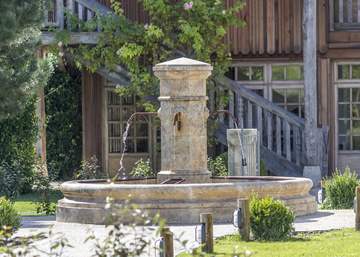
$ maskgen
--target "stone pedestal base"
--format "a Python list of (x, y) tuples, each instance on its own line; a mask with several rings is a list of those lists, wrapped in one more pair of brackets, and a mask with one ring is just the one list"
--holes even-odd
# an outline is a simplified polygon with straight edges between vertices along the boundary
[(218, 177), (210, 179), (212, 183), (163, 185), (153, 184), (154, 179), (142, 180), (144, 184), (131, 184), (133, 181), (115, 181), (115, 184), (109, 184), (104, 181), (93, 182), (89, 181), (69, 181), (62, 184), (59, 188), (64, 195), (64, 199), (58, 201), (56, 218), (58, 222), (72, 222), (96, 224), (104, 224), (110, 209), (105, 209), (105, 199), (110, 196), (117, 203), (122, 204), (128, 200), (139, 208), (150, 210), (150, 216), (160, 213), (160, 219), (165, 219), (167, 224), (199, 224), (199, 214), (204, 213), (213, 213), (214, 223), (232, 222), (232, 212), (237, 208), (237, 199), (248, 197), (254, 192), (260, 197), (270, 196), (282, 201), (288, 206), (292, 206), (296, 216), (317, 213), (317, 204), (314, 197), (310, 196), (308, 192), (312, 185), (312, 181), (305, 178), (273, 177)]
[(210, 176), (211, 178), (211, 172), (207, 170), (203, 171), (189, 171), (183, 170), (179, 171), (173, 170), (171, 171), (160, 171), (157, 175), (157, 184), (160, 184), (166, 180), (171, 179), (178, 179), (180, 178), (186, 180), (181, 184), (198, 183), (211, 183)]
[(303, 172), (303, 177), (311, 179), (313, 183), (313, 186), (309, 192), (311, 196), (312, 195), (315, 196), (317, 200), (318, 194), (317, 194), (321, 187), (321, 182), (322, 178), (321, 174), (321, 170), (319, 166), (305, 166)]
[[(259, 175), (260, 171), (258, 173), (257, 168), (259, 163), (257, 147), (258, 145), (257, 129), (243, 129), (243, 138), (241, 139), (243, 142), (240, 141), (241, 135), (241, 129), (227, 129), (228, 155), (228, 172), (229, 176), (255, 176)], [(242, 166), (242, 147), (244, 147), (243, 152), (247, 162), (246, 166)]]

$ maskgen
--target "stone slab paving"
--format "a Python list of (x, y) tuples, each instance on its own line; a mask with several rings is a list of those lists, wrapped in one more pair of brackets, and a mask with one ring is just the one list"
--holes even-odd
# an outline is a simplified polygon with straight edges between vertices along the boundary
[[(62, 256), (79, 257), (85, 257), (94, 255), (94, 241), (83, 242), (85, 239), (93, 234), (101, 240), (106, 237), (108, 230), (102, 225), (95, 225), (72, 223), (66, 223), (56, 222), (56, 217), (23, 217), (23, 225), (14, 236), (25, 236), (42, 232), (48, 233), (50, 227), (54, 234), (60, 233), (75, 247), (65, 249)], [(297, 217), (294, 223), (295, 230), (298, 232), (331, 230), (345, 228), (353, 228), (355, 224), (355, 213), (351, 210), (321, 210), (316, 214), (299, 217)], [(185, 225), (170, 225), (171, 229), (174, 233), (174, 238), (180, 238), (182, 240), (189, 240), (187, 247), (197, 246), (194, 237), (195, 225)], [(214, 224), (214, 236), (216, 237), (236, 233), (236, 228), (231, 224)], [(48, 252), (50, 243), (55, 240), (56, 236), (52, 238), (36, 242), (36, 246)], [(174, 243), (175, 252), (176, 254), (186, 249), (175, 240)], [(154, 256), (154, 251), (149, 248), (149, 253), (143, 256)], [(155, 238), (153, 234), (147, 236)]]

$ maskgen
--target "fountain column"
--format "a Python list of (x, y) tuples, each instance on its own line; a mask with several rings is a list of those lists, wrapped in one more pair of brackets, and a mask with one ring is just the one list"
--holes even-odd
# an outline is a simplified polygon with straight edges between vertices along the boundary
[(206, 78), (211, 75), (212, 66), (206, 63), (184, 58), (181, 58), (158, 64), (153, 69), (155, 74), (160, 80), (160, 95), (159, 100), (161, 103), (159, 114), (161, 121), (161, 170), (157, 175), (157, 182), (160, 183), (168, 179), (179, 178), (186, 180), (182, 183), (211, 183), (210, 178), (211, 174), (207, 169), (207, 132), (206, 121), (209, 115), (209, 111), (206, 106)]

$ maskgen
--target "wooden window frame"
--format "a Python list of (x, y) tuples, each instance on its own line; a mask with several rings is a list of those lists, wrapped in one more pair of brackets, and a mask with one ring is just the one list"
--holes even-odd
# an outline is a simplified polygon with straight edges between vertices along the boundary
[[(273, 100), (273, 95), (272, 90), (279, 89), (304, 89), (304, 81), (301, 77), (300, 71), (303, 64), (302, 62), (274, 62), (252, 63), (242, 63), (234, 63), (233, 65), (235, 76), (235, 81), (249, 89), (254, 90), (263, 90), (263, 97), (271, 101)], [(272, 68), (275, 66), (285, 66), (283, 67), (292, 66), (298, 66), (299, 71), (298, 76), (299, 80), (272, 80)], [(237, 67), (263, 67), (263, 75), (264, 79), (260, 81), (246, 80), (238, 80)], [(301, 113), (303, 103), (299, 102), (298, 104), (300, 112)], [(286, 68), (284, 68), (284, 78), (286, 78)], [(285, 100), (284, 106), (286, 109), (287, 105)], [(291, 105), (296, 105), (294, 104), (288, 104)]]
[[(339, 110), (338, 106), (339, 102), (338, 97), (338, 89), (341, 88), (356, 88), (360, 89), (360, 79), (338, 79), (338, 66), (343, 65), (360, 65), (360, 61), (358, 62), (351, 62), (342, 61), (338, 62), (335, 62), (334, 65), (334, 88), (335, 104), (336, 102), (335, 109), (335, 147), (336, 154), (337, 156), (339, 152), (344, 153), (359, 153), (360, 155), (360, 150), (340, 150), (338, 149), (339, 141), (339, 133), (338, 122), (340, 118), (339, 117)], [(353, 134), (352, 131), (352, 127), (351, 129), (350, 137), (351, 139)], [(349, 104), (352, 104), (352, 100), (350, 98)], [(350, 148), (352, 148), (352, 142), (350, 142)], [(350, 78), (351, 76), (351, 67), (350, 69)], [(348, 120), (352, 120), (351, 116)]]

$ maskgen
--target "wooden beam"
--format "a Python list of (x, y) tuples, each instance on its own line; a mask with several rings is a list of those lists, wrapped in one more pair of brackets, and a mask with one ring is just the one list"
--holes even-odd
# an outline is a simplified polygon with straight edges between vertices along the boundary
[[(71, 41), (67, 43), (70, 45), (85, 44), (96, 44), (98, 43), (97, 38), (100, 34), (100, 32), (70, 32), (70, 35)], [(58, 43), (56, 41), (55, 33), (49, 32), (43, 32), (41, 36), (42, 44), (46, 46), (46, 45), (50, 45), (54, 43)]]
[[(360, 50), (359, 48), (347, 49), (332, 49), (330, 48), (322, 57), (326, 58), (337, 59), (341, 58), (345, 59), (349, 58), (351, 59), (360, 57)], [(328, 45), (331, 46), (331, 45), (332, 44)]]
[(291, 51), (291, 14), (290, 1), (284, 1), (283, 14), (284, 12), (284, 50), (286, 54), (289, 54)]
[(360, 31), (338, 31), (336, 32), (330, 32), (329, 35), (329, 43), (349, 43), (360, 42)]
[(318, 24), (318, 49), (321, 53), (325, 53), (328, 49), (327, 36), (328, 31), (327, 26), (326, 4), (326, 0), (319, 0), (318, 3), (318, 20), (317, 18)]
[[(293, 2), (293, 47), (293, 51), (297, 54), (298, 54), (302, 51), (302, 47), (301, 28), (301, 2), (300, 0), (296, 0), (294, 1)], [(313, 14), (316, 15), (316, 12)], [(305, 2), (304, 5), (305, 7)], [(316, 27), (316, 22), (315, 25)]]
[(305, 0), (304, 3), (303, 16), (303, 20), (304, 56), (304, 92), (305, 114), (305, 142), (307, 155), (306, 166), (319, 166), (319, 161), (317, 145), (317, 122), (317, 72), (316, 41), (316, 0)]
[(76, 2), (77, 2), (83, 6), (91, 10), (95, 10), (95, 9), (102, 14), (106, 16), (108, 16), (110, 12), (111, 14), (113, 11), (105, 6), (94, 0), (76, 0)]
[(241, 32), (240, 36), (241, 38), (240, 43), (241, 41), (241, 53), (246, 55), (247, 54), (248, 54), (250, 50), (249, 45), (249, 21), (250, 23), (249, 15), (249, 11), (248, 4), (249, 6), (249, 1), (250, 0), (246, 1), (246, 6), (244, 6), (240, 12), (241, 12), (241, 19), (242, 19), (247, 23), (245, 26), (241, 27)]
[(276, 20), (275, 13), (275, 0), (268, 0), (266, 1), (267, 5), (267, 47), (267, 51), (270, 55), (271, 54), (275, 53), (276, 49), (275, 42), (275, 18)]

